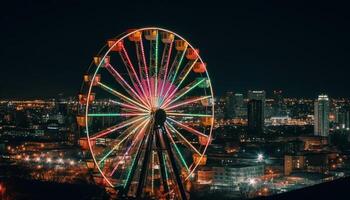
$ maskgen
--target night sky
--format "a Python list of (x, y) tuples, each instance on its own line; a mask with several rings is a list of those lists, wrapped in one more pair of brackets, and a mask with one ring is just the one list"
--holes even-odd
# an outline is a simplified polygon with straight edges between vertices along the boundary
[(350, 47), (350, 39), (349, 6), (335, 1), (300, 3), (293, 1), (233, 1), (236, 3), (221, 3), (217, 0), (204, 3), (204, 1), (145, 1), (141, 3), (133, 0), (125, 1), (95, 1), (91, 2), (74, 0), (65, 1), (53, 0), (44, 1), (10, 1), (2, 2), (0, 8), (0, 43), (1, 59), (0, 98), (19, 98), (23, 99), (56, 97), (60, 92), (67, 96), (77, 94), (84, 74), (92, 58), (108, 39), (130, 28), (148, 26), (157, 26), (170, 29), (180, 34), (201, 50), (202, 57), (208, 64), (208, 68), (216, 94), (222, 94), (226, 91), (245, 92), (249, 89), (266, 89), (269, 95), (273, 89), (284, 89), (285, 96), (308, 97), (315, 98), (317, 94), (324, 92), (333, 97), (349, 97)]

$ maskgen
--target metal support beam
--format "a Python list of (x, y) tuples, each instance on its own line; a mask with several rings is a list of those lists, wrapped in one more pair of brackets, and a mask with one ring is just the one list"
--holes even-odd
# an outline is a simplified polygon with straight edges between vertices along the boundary
[[(160, 168), (161, 172), (161, 176), (163, 184), (165, 194), (167, 194), (169, 191), (169, 189), (166, 177), (166, 171), (163, 154), (163, 150), (165, 149), (164, 144), (164, 142), (161, 142), (162, 138), (161, 131), (160, 128), (156, 134), (156, 140), (157, 152), (159, 160)], [(166, 199), (168, 199), (167, 197)]]
[(154, 129), (155, 128), (151, 127), (151, 130), (148, 135), (148, 139), (146, 145), (145, 153), (141, 168), (140, 176), (139, 177), (139, 181), (136, 193), (136, 199), (140, 199), (143, 191), (145, 181), (147, 178), (147, 168), (149, 164), (149, 161), (150, 155), (152, 152), (152, 147), (153, 139)]
[[(178, 187), (180, 194), (182, 200), (187, 200), (187, 198), (185, 190), (183, 185), (182, 180), (180, 176), (180, 173), (177, 167), (175, 159), (173, 152), (171, 148), (170, 142), (167, 134), (164, 134), (163, 136), (165, 146), (168, 153), (169, 159), (171, 163), (172, 167), (175, 177)], [(165, 133), (166, 133), (165, 130), (164, 125), (162, 128), (162, 132)]]

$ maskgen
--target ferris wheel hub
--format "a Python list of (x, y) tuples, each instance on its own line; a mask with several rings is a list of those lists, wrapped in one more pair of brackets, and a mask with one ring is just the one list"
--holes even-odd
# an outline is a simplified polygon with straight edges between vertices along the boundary
[(165, 123), (167, 115), (166, 114), (165, 110), (161, 109), (157, 109), (154, 113), (154, 118), (155, 126), (159, 127), (163, 125)]

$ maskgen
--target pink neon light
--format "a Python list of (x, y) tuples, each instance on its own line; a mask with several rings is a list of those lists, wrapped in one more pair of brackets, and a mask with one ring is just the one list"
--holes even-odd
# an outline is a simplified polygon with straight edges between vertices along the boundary
[[(136, 143), (138, 140), (139, 139), (137, 139), (144, 130), (144, 128), (147, 126), (144, 126), (148, 123), (146, 123), (142, 128), (139, 133), (138, 135), (127, 150), (124, 154), (122, 160), (125, 160), (126, 155), (128, 154), (131, 149)], [(120, 164), (120, 160), (110, 174), (111, 177), (117, 169)]]
[(165, 71), (164, 76), (162, 82), (163, 80), (163, 82), (160, 94), (159, 96), (162, 98), (163, 98), (163, 93), (165, 82), (167, 82), (167, 78), (168, 68), (170, 60), (172, 50), (173, 42), (170, 43), (170, 44), (167, 62), (166, 61), (165, 67)]
[(126, 59), (127, 59), (128, 65), (131, 69), (135, 78), (136, 78), (136, 80), (138, 83), (143, 93), (145, 99), (147, 99), (145, 92), (140, 81), (139, 77), (138, 77), (133, 65), (124, 46), (123, 46), (122, 50), (124, 55), (125, 55)]
[[(107, 70), (118, 80), (118, 79), (122, 81), (126, 87), (134, 94), (130, 94), (130, 92), (127, 92), (131, 95), (135, 94), (138, 99), (147, 107), (147, 104), (143, 101), (145, 100), (141, 98), (138, 93), (133, 89), (114, 68), (112, 65), (108, 64), (109, 65), (106, 65)], [(139, 87), (135, 87), (136, 90), (138, 90), (138, 88)], [(123, 85), (122, 83), (121, 85)], [(118, 77), (115, 77), (116, 76)]]
[(178, 125), (182, 128), (186, 129), (186, 130), (195, 134), (198, 136), (208, 137), (208, 136), (196, 130), (181, 123), (173, 119), (168, 117), (168, 119), (172, 121)]
[(120, 125), (120, 124), (106, 129), (106, 130), (101, 131), (98, 133), (91, 137), (90, 136), (90, 140), (94, 140), (96, 139), (104, 136), (115, 131), (125, 127), (142, 119), (144, 118), (137, 118), (139, 119), (135, 119)]

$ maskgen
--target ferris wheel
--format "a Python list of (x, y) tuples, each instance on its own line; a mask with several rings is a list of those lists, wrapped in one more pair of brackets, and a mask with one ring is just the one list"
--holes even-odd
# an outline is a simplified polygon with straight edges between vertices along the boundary
[(129, 30), (115, 38), (108, 40), (106, 45), (94, 58), (88, 74), (84, 76), (86, 88), (84, 93), (79, 95), (80, 102), (84, 104), (85, 113), (84, 118), (86, 134), (90, 152), (96, 168), (108, 186), (115, 187), (121, 197), (129, 196), (139, 198), (147, 197), (164, 198), (187, 199), (186, 189), (194, 175), (195, 168), (206, 163), (205, 152), (211, 140), (214, 120), (214, 102), (213, 91), (206, 65), (199, 54), (199, 50), (194, 48), (189, 42), (179, 35), (166, 29), (154, 27)]

